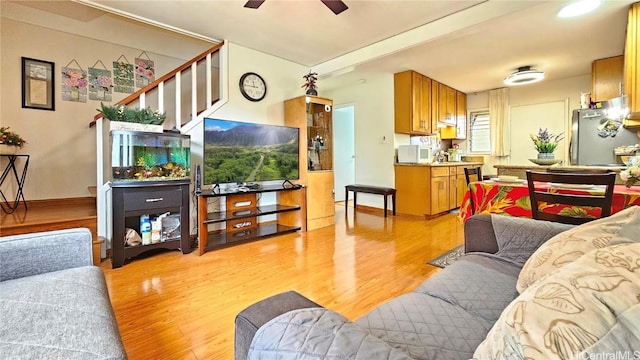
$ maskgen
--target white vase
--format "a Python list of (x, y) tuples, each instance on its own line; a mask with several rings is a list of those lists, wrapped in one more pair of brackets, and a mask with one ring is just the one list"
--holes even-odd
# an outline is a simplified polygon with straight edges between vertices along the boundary
[(538, 159), (541, 160), (551, 160), (555, 159), (555, 157), (554, 153), (538, 153), (537, 156)]
[(5, 155), (13, 155), (17, 153), (20, 148), (16, 146), (13, 146), (5, 144), (0, 144), (0, 154)]

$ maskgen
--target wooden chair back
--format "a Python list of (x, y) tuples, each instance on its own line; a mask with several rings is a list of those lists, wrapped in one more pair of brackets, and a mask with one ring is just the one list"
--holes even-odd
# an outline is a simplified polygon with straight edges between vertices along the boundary
[[(555, 204), (560, 205), (568, 205), (601, 208), (600, 217), (606, 217), (611, 215), (611, 210), (616, 173), (612, 172), (594, 174), (576, 173), (534, 172), (527, 170), (526, 172), (533, 219), (537, 219), (572, 224), (581, 224), (596, 219), (592, 217), (578, 217), (567, 215), (545, 212), (540, 209), (539, 202), (547, 203), (547, 206)], [(535, 190), (535, 182), (543, 182), (564, 184), (585, 185), (605, 185), (604, 193), (591, 193), (587, 195), (565, 194), (561, 194), (554, 192), (548, 192), (547, 189), (539, 190)]]
[[(467, 185), (472, 181), (482, 181), (481, 167), (476, 167), (472, 168), (464, 168), (465, 176), (466, 181)], [(472, 180), (471, 176), (475, 175), (477, 180)]]

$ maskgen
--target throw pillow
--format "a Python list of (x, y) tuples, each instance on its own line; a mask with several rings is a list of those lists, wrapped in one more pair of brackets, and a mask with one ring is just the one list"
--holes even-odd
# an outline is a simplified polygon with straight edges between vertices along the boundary
[[(619, 326), (618, 322), (640, 323), (640, 311), (627, 311), (637, 306), (640, 301), (640, 243), (626, 243), (593, 250), (571, 263), (555, 271), (529, 287), (507, 306), (484, 340), (475, 351), (474, 359), (587, 359), (582, 352), (588, 353), (595, 349), (608, 347), (602, 343), (614, 338), (612, 332), (625, 331), (629, 326)], [(625, 343), (613, 350), (628, 350), (640, 346), (638, 338), (633, 334), (623, 334), (614, 337)]]
[(614, 244), (634, 242), (640, 242), (640, 206), (633, 206), (608, 217), (592, 221), (578, 226), (554, 236), (536, 250), (533, 254), (525, 263), (519, 275), (516, 287), (519, 293), (523, 292), (526, 288), (544, 276), (559, 268), (576, 260), (591, 250), (605, 247)]

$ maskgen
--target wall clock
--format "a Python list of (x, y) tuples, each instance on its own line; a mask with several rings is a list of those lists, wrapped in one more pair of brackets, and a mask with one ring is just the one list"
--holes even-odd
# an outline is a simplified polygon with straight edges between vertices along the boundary
[(247, 72), (241, 76), (239, 83), (239, 87), (242, 94), (248, 100), (256, 102), (262, 100), (266, 96), (267, 88), (265, 80), (259, 75), (255, 73), (251, 72)]

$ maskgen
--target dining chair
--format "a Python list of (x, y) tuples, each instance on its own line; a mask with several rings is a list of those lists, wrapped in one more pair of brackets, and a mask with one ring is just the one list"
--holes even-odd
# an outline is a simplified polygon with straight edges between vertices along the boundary
[[(532, 219), (537, 219), (572, 224), (580, 224), (597, 219), (594, 217), (581, 217), (568, 213), (552, 213), (543, 211), (540, 207), (540, 203), (545, 203), (545, 207), (556, 205), (570, 205), (580, 207), (594, 207), (600, 209), (600, 217), (606, 217), (611, 215), (611, 209), (613, 198), (613, 193), (616, 176), (616, 172), (608, 172), (604, 174), (582, 173), (536, 172), (527, 169), (526, 173), (528, 184), (532, 215)], [(590, 185), (604, 185), (604, 192), (590, 192), (586, 194), (564, 194), (556, 192), (548, 192), (548, 189), (536, 189), (535, 182), (545, 182), (555, 184), (561, 184), (567, 187), (574, 185), (576, 189), (582, 187)]]
[[(474, 167), (472, 168), (464, 168), (465, 177), (467, 185), (472, 181), (482, 181), (481, 167)], [(472, 174), (476, 176), (476, 180), (471, 180), (471, 179)]]

